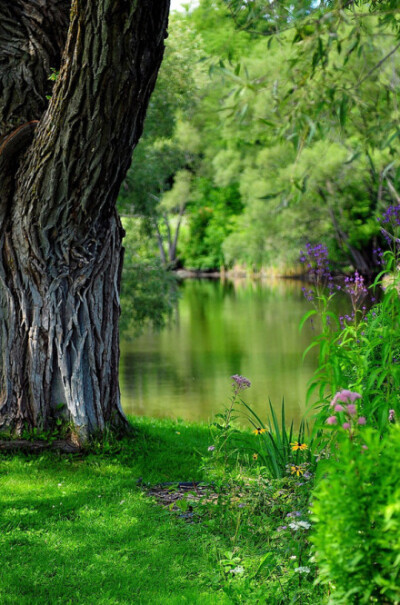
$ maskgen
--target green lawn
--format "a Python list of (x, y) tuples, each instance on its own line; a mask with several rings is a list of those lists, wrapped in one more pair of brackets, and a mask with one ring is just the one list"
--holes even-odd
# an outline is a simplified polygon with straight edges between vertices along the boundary
[[(50, 605), (139, 604), (153, 604), (286, 603), (279, 586), (286, 571), (278, 566), (280, 577), (273, 582), (268, 568), (258, 583), (258, 597), (253, 591), (251, 575), (266, 552), (274, 547), (280, 558), (285, 548), (288, 561), (289, 551), (277, 536), (276, 528), (290, 507), (267, 516), (257, 502), (254, 509), (261, 509), (253, 524), (250, 509), (233, 509), (229, 500), (220, 510), (220, 516), (204, 515), (200, 522), (188, 523), (147, 496), (144, 485), (170, 481), (188, 481), (206, 479), (201, 472), (202, 456), (209, 456), (210, 430), (207, 426), (141, 418), (132, 420), (134, 430), (132, 436), (83, 456), (61, 455), (50, 453), (38, 455), (5, 455), (0, 459), (1, 547), (0, 604), (5, 605)], [(246, 567), (247, 578), (232, 575), (219, 563), (231, 550)], [(323, 602), (303, 597), (302, 604)], [(246, 521), (240, 524), (242, 510), (247, 511)]]
[(11, 456), (0, 459), (1, 483), (1, 558), (0, 601), (3, 605), (48, 604), (185, 603), (229, 603), (223, 593), (210, 584), (218, 582), (216, 563), (220, 539), (203, 530), (200, 524), (188, 524), (147, 498), (137, 483), (139, 478), (148, 483), (199, 479), (199, 455), (194, 450), (207, 451), (209, 431), (206, 427), (142, 419), (134, 421), (135, 431), (134, 437), (123, 443), (120, 452), (93, 454), (80, 458), (50, 454), (38, 456)]

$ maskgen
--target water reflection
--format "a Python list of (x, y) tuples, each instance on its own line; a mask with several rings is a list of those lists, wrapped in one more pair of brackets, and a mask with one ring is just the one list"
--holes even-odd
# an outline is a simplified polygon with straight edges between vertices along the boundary
[(182, 418), (188, 420), (208, 420), (228, 402), (231, 389), (230, 375), (237, 373), (248, 377), (253, 384), (243, 398), (265, 417), (269, 397), (278, 410), (284, 396), (288, 418), (298, 421), (305, 409), (305, 395), (308, 381), (315, 367), (315, 357), (309, 356), (302, 362), (302, 354), (312, 338), (312, 329), (308, 325), (300, 335), (298, 327), (301, 317), (310, 308), (301, 291), (301, 282), (277, 279), (265, 281), (238, 280), (234, 281), (187, 280), (181, 285), (182, 294), (174, 321), (160, 333), (147, 332), (135, 340), (129, 340), (129, 334), (122, 334), (120, 374), (123, 407), (128, 414)]

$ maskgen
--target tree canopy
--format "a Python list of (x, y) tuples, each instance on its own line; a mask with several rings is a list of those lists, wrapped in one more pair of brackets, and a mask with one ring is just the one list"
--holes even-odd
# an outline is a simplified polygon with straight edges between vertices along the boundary
[[(185, 211), (174, 261), (189, 268), (212, 270), (235, 266), (284, 272), (295, 270), (299, 251), (307, 241), (325, 241), (338, 271), (355, 268), (367, 275), (377, 270), (377, 250), (383, 243), (375, 217), (394, 199), (399, 188), (400, 171), (397, 151), (399, 132), (398, 89), (399, 10), (396, 2), (308, 2), (278, 2), (222, 0), (202, 0), (197, 7), (176, 16), (172, 23), (172, 35), (153, 104), (170, 103), (165, 115), (173, 116), (174, 129), (161, 136), (153, 134), (157, 113), (150, 112), (136, 161), (131, 170), (132, 177), (122, 197), (125, 205), (128, 199), (134, 214), (144, 216), (140, 202), (150, 190), (139, 176), (143, 157), (153, 158), (156, 177), (152, 179), (152, 201), (145, 207), (154, 211), (149, 233), (167, 238), (166, 216), (175, 225), (183, 202), (172, 203), (175, 185), (182, 194), (182, 170), (186, 171), (187, 182)], [(181, 137), (183, 126), (192, 147), (185, 150)], [(184, 79), (188, 84), (188, 92), (175, 92)], [(191, 43), (193, 52), (180, 64)], [(169, 82), (169, 98), (162, 78)]]

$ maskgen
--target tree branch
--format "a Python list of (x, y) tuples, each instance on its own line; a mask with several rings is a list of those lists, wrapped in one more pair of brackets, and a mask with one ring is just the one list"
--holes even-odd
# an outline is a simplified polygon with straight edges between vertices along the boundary
[(371, 68), (367, 74), (358, 82), (356, 86), (358, 87), (366, 81), (372, 74), (373, 73), (389, 58), (400, 48), (400, 41), (392, 50), (375, 65)]

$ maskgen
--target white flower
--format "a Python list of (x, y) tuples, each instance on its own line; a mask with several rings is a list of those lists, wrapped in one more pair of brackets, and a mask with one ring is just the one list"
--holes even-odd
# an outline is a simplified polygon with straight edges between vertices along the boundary
[(233, 569), (230, 570), (229, 573), (234, 574), (240, 574), (244, 573), (244, 568), (242, 566), (238, 566)]
[(294, 555), (290, 556), (291, 561), (292, 560), (295, 560), (297, 558), (296, 555)]
[(294, 530), (296, 531), (299, 529), (309, 529), (311, 526), (311, 524), (305, 521), (297, 521), (289, 524), (289, 527)]
[(310, 568), (308, 567), (299, 567), (295, 569), (295, 572), (308, 574), (309, 572), (310, 574)]

